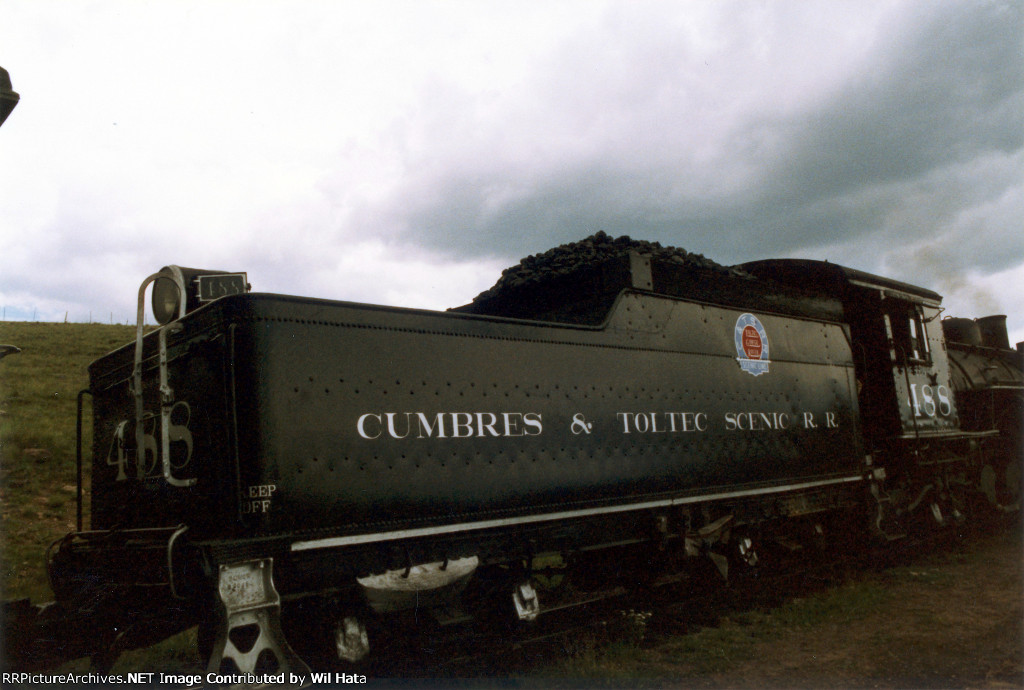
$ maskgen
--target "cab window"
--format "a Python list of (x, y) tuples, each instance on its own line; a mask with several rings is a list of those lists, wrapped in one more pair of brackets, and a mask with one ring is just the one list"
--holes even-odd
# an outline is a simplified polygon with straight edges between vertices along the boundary
[(927, 363), (931, 361), (931, 354), (929, 348), (925, 322), (920, 307), (914, 304), (893, 299), (886, 310), (891, 330), (892, 341), (899, 359), (905, 359), (911, 362), (922, 362)]

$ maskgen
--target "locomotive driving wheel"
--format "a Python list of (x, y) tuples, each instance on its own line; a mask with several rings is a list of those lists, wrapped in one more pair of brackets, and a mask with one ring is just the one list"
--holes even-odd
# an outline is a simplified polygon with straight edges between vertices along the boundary
[(980, 489), (992, 506), (999, 510), (1008, 511), (1017, 511), (1020, 507), (1022, 478), (1020, 464), (1011, 460), (1004, 460), (986, 464), (982, 469), (979, 484)]

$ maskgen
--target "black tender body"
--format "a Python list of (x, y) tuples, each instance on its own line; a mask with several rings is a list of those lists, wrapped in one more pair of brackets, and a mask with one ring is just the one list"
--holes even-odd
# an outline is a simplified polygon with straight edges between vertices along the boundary
[[(193, 525), (193, 539), (288, 535), (304, 540), (355, 535), (386, 540), (395, 531), (457, 525), (466, 530), (490, 521), (535, 522), (587, 511), (618, 510), (715, 493), (757, 492), (857, 477), (863, 460), (859, 439), (855, 379), (848, 335), (843, 325), (800, 317), (759, 313), (770, 343), (770, 373), (754, 376), (738, 365), (734, 333), (743, 311), (630, 290), (621, 293), (604, 325), (591, 327), (406, 310), (259, 294), (226, 298), (182, 320), (169, 340), (169, 379), (174, 390), (174, 424), (183, 431), (170, 445), (175, 476), (198, 481), (187, 489), (169, 486), (153, 456), (140, 479), (130, 451), (119, 464), (116, 429), (134, 415), (128, 387), (132, 352), (126, 348), (95, 363), (91, 369), (97, 422), (93, 491), (93, 527)], [(143, 381), (155, 389), (157, 363), (150, 357)]]
[[(522, 619), (537, 615), (532, 570), (539, 560), (573, 565), (580, 586), (617, 578), (646, 581), (657, 568), (678, 568), (678, 559), (709, 556), (724, 575), (730, 562), (756, 563), (755, 544), (764, 534), (820, 536), (828, 515), (843, 529), (895, 540), (923, 518), (944, 525), (960, 520), (978, 491), (1000, 512), (1019, 508), (1022, 382), (1020, 356), (1003, 343), (974, 344), (942, 335), (939, 294), (830, 263), (789, 260), (755, 262), (731, 270), (655, 248), (654, 253), (618, 252), (536, 281), (523, 272), (508, 275), (508, 285), (446, 313), (266, 294), (238, 294), (214, 300), (90, 365), (92, 408), (91, 529), (71, 534), (51, 554), (49, 575), (66, 610), (110, 610), (110, 621), (90, 632), (107, 655), (199, 622), (201, 647), (212, 639), (210, 669), (223, 660), (252, 665), (263, 651), (233, 652), (231, 631), (261, 609), (260, 639), (282, 639), (276, 617), (286, 598), (306, 638), (308, 609), (326, 626), (325, 647), (358, 657), (362, 616), (402, 608), (404, 591), (437, 616), (468, 602), (433, 596), (433, 581), (463, 582), (475, 572), (479, 591), (507, 588)], [(287, 668), (300, 668), (283, 641), (267, 652)], [(586, 252), (611, 252), (620, 242), (596, 235)]]

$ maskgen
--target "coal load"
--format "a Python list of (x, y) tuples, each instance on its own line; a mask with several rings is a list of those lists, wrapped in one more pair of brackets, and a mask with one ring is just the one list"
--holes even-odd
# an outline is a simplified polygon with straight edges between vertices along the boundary
[(665, 261), (699, 270), (709, 270), (737, 277), (753, 277), (740, 269), (723, 266), (699, 254), (693, 254), (681, 248), (663, 246), (659, 243), (633, 239), (627, 236), (613, 238), (601, 231), (583, 240), (558, 246), (543, 253), (526, 257), (517, 265), (504, 270), (500, 279), (493, 287), (477, 296), (473, 302), (489, 299), (533, 283), (541, 283), (582, 270), (607, 261), (627, 256), (631, 251), (658, 261)]
[(582, 240), (558, 246), (543, 253), (529, 256), (504, 271), (495, 285), (480, 294), (469, 304), (452, 310), (456, 312), (590, 325), (598, 325), (604, 321), (619, 294), (625, 289), (638, 289), (702, 302), (833, 319), (841, 315), (841, 308), (818, 296), (814, 298), (753, 275), (737, 267), (723, 266), (699, 254), (625, 236), (613, 238), (602, 231)]
[[(738, 268), (723, 266), (701, 255), (677, 248), (623, 236), (613, 238), (602, 231), (582, 240), (558, 246), (543, 253), (526, 257), (520, 263), (505, 270), (496, 284), (480, 294), (469, 304), (454, 311), (597, 325), (603, 320), (619, 292), (627, 288), (641, 288), (679, 296), (698, 296), (709, 291), (700, 287), (710, 281), (744, 282), (755, 281), (754, 277)], [(651, 274), (648, 283), (638, 282), (636, 257), (642, 257)]]

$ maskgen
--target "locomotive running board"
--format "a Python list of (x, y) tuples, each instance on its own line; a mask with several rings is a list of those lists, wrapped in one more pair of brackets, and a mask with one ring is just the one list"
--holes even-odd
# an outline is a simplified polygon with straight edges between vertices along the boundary
[(429, 536), (553, 521), (692, 504), (705, 502), (791, 492), (828, 486), (864, 481), (863, 474), (832, 479), (814, 481), (791, 485), (768, 487), (667, 499), (637, 503), (515, 517), (401, 530), (369, 534), (362, 534), (294, 542), (291, 546), (291, 551), (297, 551), (348, 546)]

